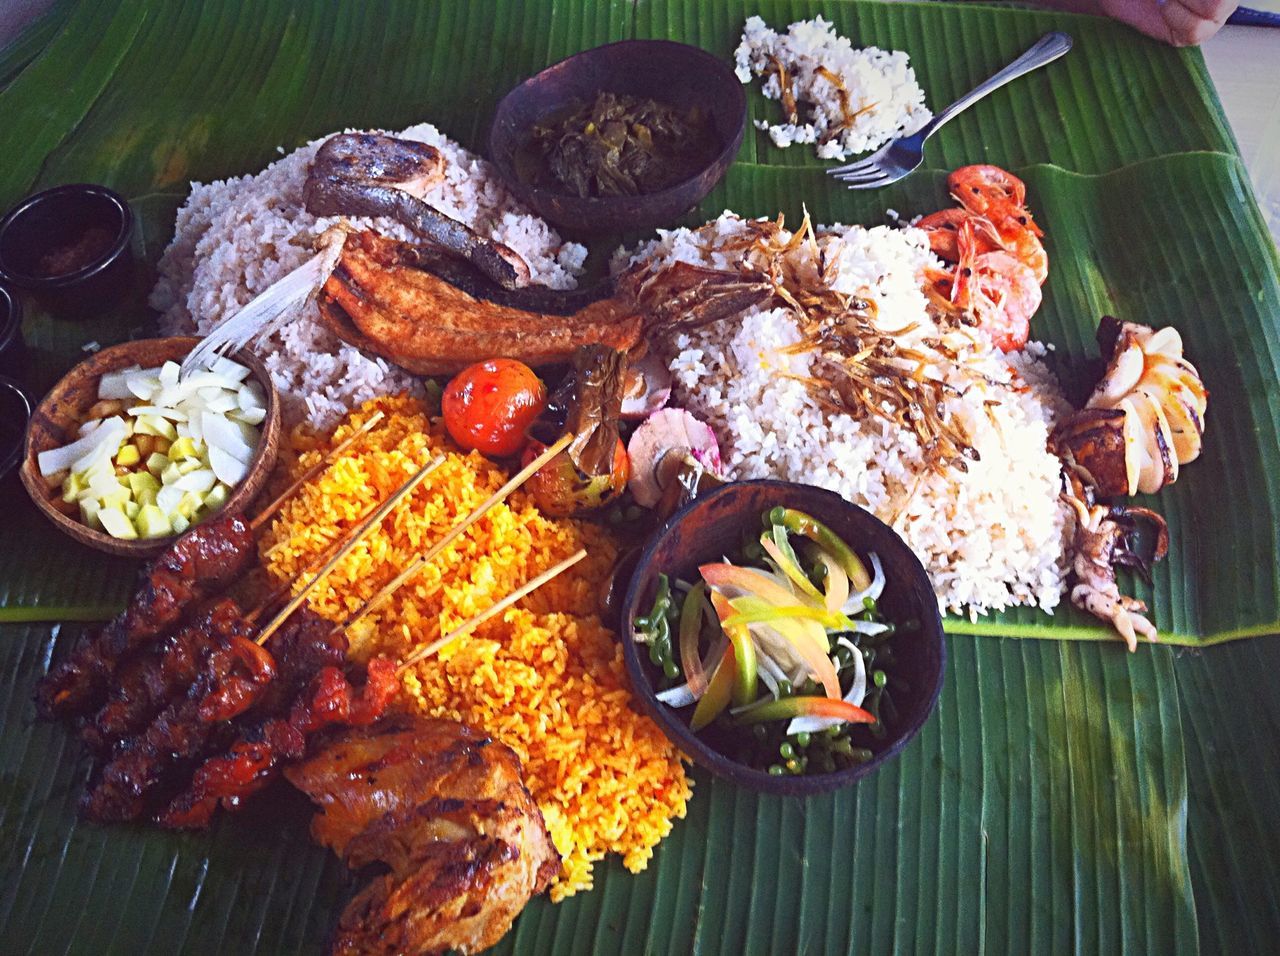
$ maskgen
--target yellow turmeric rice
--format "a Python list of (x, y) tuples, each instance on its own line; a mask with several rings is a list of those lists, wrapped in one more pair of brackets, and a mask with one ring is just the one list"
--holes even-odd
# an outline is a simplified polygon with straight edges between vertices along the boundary
[[(492, 605), (535, 575), (585, 546), (589, 557), (524, 600), (403, 675), (404, 697), (430, 716), (455, 719), (479, 727), (514, 749), (523, 761), (526, 783), (541, 808), (564, 864), (551, 896), (556, 901), (592, 886), (592, 864), (611, 852), (621, 854), (628, 870), (642, 871), (675, 818), (684, 816), (691, 791), (679, 754), (653, 722), (633, 709), (619, 643), (597, 615), (597, 602), (616, 551), (604, 529), (582, 522), (548, 519), (519, 492), (484, 516), (394, 596), (351, 630), (352, 655), (361, 660), (380, 653), (399, 659)], [(310, 593), (310, 607), (330, 620), (341, 620), (505, 482), (506, 473), (476, 453), (461, 454), (416, 398), (377, 398), (354, 412), (329, 437), (297, 431), (291, 437), (299, 473), (380, 409), (387, 418), (288, 503), (260, 543), (264, 566), (275, 579), (296, 579), (313, 560), (433, 456), (445, 451), (448, 458)]]

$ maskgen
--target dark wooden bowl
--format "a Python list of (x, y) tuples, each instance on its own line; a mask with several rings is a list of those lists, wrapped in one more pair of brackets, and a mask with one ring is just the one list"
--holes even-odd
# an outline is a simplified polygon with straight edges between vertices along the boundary
[[(894, 757), (919, 731), (935, 707), (942, 685), (945, 654), (941, 617), (931, 584), (921, 562), (894, 531), (869, 513), (832, 492), (811, 486), (779, 481), (748, 481), (729, 484), (701, 497), (673, 516), (656, 534), (642, 552), (626, 596), (620, 626), (625, 662), (638, 702), (682, 751), (711, 772), (746, 787), (775, 794), (800, 795), (829, 791), (851, 785)], [(716, 747), (713, 734), (696, 734), (688, 728), (692, 708), (675, 709), (656, 700), (654, 683), (658, 673), (633, 638), (633, 621), (651, 609), (660, 572), (689, 581), (697, 580), (697, 566), (732, 554), (740, 548), (744, 531), (759, 528), (762, 513), (778, 505), (805, 511), (827, 524), (862, 555), (874, 551), (883, 563), (887, 582), (879, 603), (889, 620), (900, 623), (913, 618), (921, 622), (918, 631), (900, 631), (893, 639), (895, 662), (892, 673), (897, 718), (874, 748), (871, 761), (828, 774), (773, 776), (732, 759)]]
[[(174, 537), (147, 539), (123, 540), (92, 528), (56, 509), (51, 502), (55, 492), (38, 471), (37, 456), (40, 452), (69, 443), (86, 411), (97, 401), (98, 382), (103, 374), (132, 366), (153, 367), (169, 360), (180, 361), (201, 341), (193, 336), (131, 341), (104, 349), (73, 368), (53, 388), (34, 410), (26, 432), (25, 457), (20, 472), (22, 482), (39, 509), (66, 534), (92, 548), (114, 555), (137, 558), (151, 557), (166, 549)], [(263, 388), (266, 399), (266, 411), (257, 448), (245, 478), (234, 488), (220, 511), (244, 511), (264, 488), (276, 461), (281, 430), (279, 399), (268, 372), (257, 358), (243, 351), (233, 358), (250, 369), (253, 380)]]
[[(489, 156), (511, 190), (538, 214), (571, 236), (588, 236), (639, 231), (670, 225), (704, 198), (727, 171), (742, 144), (746, 121), (746, 99), (743, 87), (727, 63), (700, 48), (664, 40), (628, 40), (597, 47), (569, 57), (531, 77), (507, 94), (498, 104), (489, 134)], [(567, 107), (575, 100), (589, 101), (602, 91), (652, 98), (685, 110), (697, 106), (708, 113), (723, 148), (700, 173), (666, 190), (639, 196), (584, 198), (523, 182), (517, 174), (513, 156), (528, 142), (530, 130), (538, 120)]]

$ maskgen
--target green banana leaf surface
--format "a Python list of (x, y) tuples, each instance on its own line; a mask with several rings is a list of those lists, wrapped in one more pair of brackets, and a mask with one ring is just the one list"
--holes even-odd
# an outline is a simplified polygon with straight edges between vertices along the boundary
[[(903, 755), (851, 790), (803, 801), (762, 797), (699, 774), (690, 810), (639, 876), (611, 860), (597, 867), (596, 888), (558, 905), (534, 900), (497, 951), (516, 953), (1128, 953), (1263, 952), (1280, 932), (1280, 842), (1271, 819), (1280, 801), (1280, 699), (1271, 688), (1280, 658), (1280, 452), (1280, 266), (1198, 52), (1167, 49), (1105, 20), (972, 5), (786, 0), (628, 0), (185, 3), (110, 0), (62, 4), (0, 55), (0, 207), (61, 181), (102, 181), (126, 195), (137, 217), (134, 295), (107, 315), (59, 321), (28, 305), (29, 387), (38, 396), (95, 341), (104, 345), (148, 332), (146, 293), (189, 183), (255, 172), (286, 150), (342, 127), (400, 128), (424, 120), (480, 151), (494, 103), (517, 81), (572, 52), (628, 36), (677, 38), (730, 58), (746, 16), (758, 14), (776, 28), (820, 12), (857, 43), (907, 51), (935, 111), (1007, 62), (1048, 29), (1067, 29), (1077, 42), (1068, 57), (988, 97), (930, 141), (923, 170), (884, 191), (839, 191), (806, 147), (781, 150), (750, 129), (736, 164), (686, 224), (721, 212), (877, 224), (890, 208), (909, 216), (946, 205), (945, 171), (972, 161), (1003, 164), (1023, 176), (1052, 261), (1045, 301), (1032, 326), (1069, 395), (1080, 400), (1096, 371), (1093, 331), (1101, 314), (1179, 329), (1211, 392), (1206, 451), (1172, 486), (1143, 502), (1168, 518), (1173, 546), (1148, 583), (1122, 576), (1122, 588), (1149, 602), (1164, 643), (1130, 655), (1095, 621), (1063, 606), (1052, 617), (1022, 609), (975, 620), (949, 619), (947, 680), (937, 713)], [(0, 493), (0, 953), (317, 953), (354, 884), (340, 862), (308, 841), (306, 801), (286, 789), (197, 836), (86, 826), (74, 816), (88, 761), (65, 727), (34, 722), (30, 691), (84, 622), (114, 614), (129, 590), (134, 565), (82, 550), (46, 525), (11, 477)], [(750, 89), (749, 117), (776, 119), (778, 107)]]

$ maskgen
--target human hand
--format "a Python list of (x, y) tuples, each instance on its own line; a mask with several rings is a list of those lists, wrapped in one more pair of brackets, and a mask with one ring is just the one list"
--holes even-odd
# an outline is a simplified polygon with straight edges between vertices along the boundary
[(1147, 35), (1177, 46), (1197, 45), (1211, 38), (1222, 26), (1238, 5), (1237, 0), (1098, 0), (1098, 12), (1127, 24)]

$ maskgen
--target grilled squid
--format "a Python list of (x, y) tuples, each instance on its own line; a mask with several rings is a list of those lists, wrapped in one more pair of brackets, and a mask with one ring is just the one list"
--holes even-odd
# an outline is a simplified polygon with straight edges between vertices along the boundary
[(1064, 421), (1055, 432), (1054, 443), (1060, 452), (1086, 473), (1099, 494), (1105, 497), (1155, 492), (1177, 480), (1180, 467), (1194, 460), (1201, 453), (1208, 393), (1195, 367), (1183, 357), (1183, 343), (1177, 330), (1169, 326), (1158, 330), (1106, 316), (1098, 329), (1098, 339), (1105, 355), (1111, 349), (1107, 369), (1084, 407)]
[[(1100, 504), (1095, 501), (1092, 492), (1079, 478), (1067, 473), (1064, 498), (1073, 510), (1075, 522), (1072, 556), (1073, 586), (1069, 596), (1077, 607), (1111, 624), (1132, 652), (1136, 650), (1139, 636), (1151, 641), (1157, 638), (1156, 628), (1146, 616), (1147, 606), (1138, 599), (1121, 594), (1115, 576), (1116, 566), (1131, 567), (1149, 579), (1151, 564), (1162, 559), (1168, 552), (1168, 527), (1161, 515), (1148, 509), (1133, 506)], [(1140, 523), (1154, 533), (1154, 543), (1147, 552), (1139, 551), (1136, 532)]]

